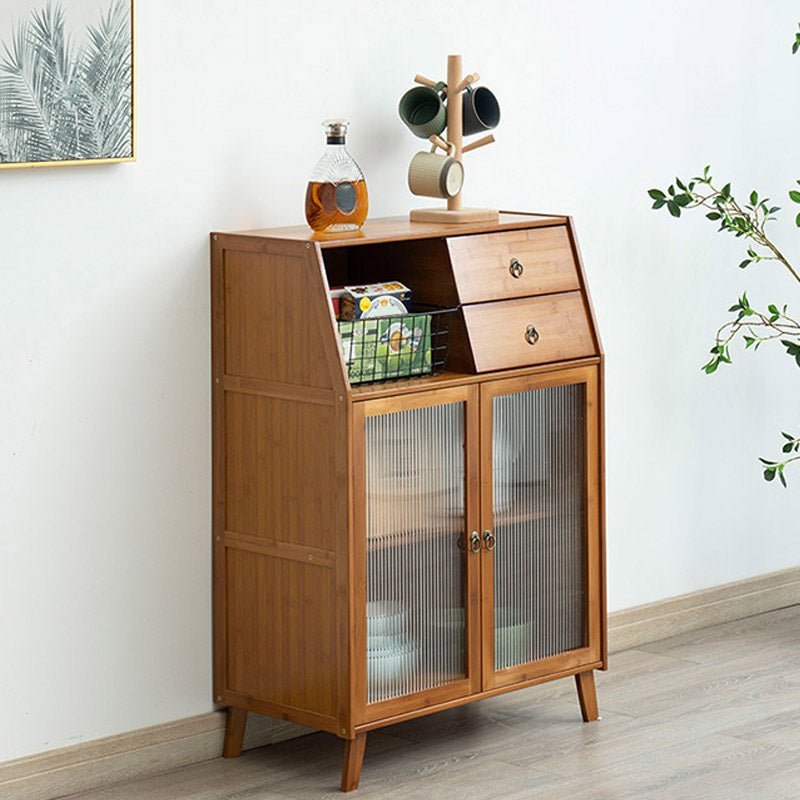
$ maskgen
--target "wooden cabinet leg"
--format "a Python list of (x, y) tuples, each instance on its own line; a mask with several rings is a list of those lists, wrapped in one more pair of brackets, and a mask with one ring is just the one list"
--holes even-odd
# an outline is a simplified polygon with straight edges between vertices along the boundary
[(341, 791), (345, 792), (357, 789), (359, 785), (360, 774), (362, 766), (366, 743), (366, 733), (361, 733), (356, 735), (355, 739), (349, 739), (345, 740), (345, 745), (341, 784)]
[(229, 707), (227, 711), (226, 727), (223, 751), (223, 758), (235, 758), (240, 756), (242, 752), (243, 743), (248, 712), (244, 709), (233, 707)]
[(575, 675), (576, 685), (582, 716), (585, 722), (595, 721), (599, 718), (593, 670), (588, 672), (578, 673)]

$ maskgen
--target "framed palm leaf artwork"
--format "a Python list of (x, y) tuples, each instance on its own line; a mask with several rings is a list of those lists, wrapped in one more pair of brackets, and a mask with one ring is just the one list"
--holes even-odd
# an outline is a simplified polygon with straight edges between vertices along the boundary
[(0, 5), (0, 168), (133, 161), (135, 155), (133, 0), (1, 0)]

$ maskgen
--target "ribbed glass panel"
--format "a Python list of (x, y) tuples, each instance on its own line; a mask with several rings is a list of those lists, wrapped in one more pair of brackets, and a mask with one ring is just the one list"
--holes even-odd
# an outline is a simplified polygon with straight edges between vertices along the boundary
[(493, 397), (493, 488), (496, 547), (495, 552), (495, 669), (512, 667), (586, 645), (586, 614), (584, 592), (585, 537), (585, 386), (577, 384)]
[(464, 442), (464, 407), (459, 403), (390, 413), (366, 418), (367, 603), (367, 700), (374, 702), (439, 686), (465, 676), (464, 646), (465, 638), (463, 567), (464, 556), (459, 547), (465, 528)]

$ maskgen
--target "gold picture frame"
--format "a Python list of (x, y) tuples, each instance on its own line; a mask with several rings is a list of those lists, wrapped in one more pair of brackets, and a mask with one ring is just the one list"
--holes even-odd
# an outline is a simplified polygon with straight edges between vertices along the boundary
[[(10, 52), (6, 43), (0, 40), (0, 169), (32, 168), (132, 162), (137, 158), (136, 70), (136, 43), (135, 0), (57, 0), (53, 4), (43, 0), (17, 0), (17, 10), (27, 6), (29, 17), (19, 16), (14, 23), (14, 41)], [(7, 128), (8, 104), (3, 102), (3, 78), (14, 75), (4, 68), (14, 53), (13, 47), (32, 46), (32, 41), (27, 43), (21, 38), (24, 25), (36, 26), (34, 36), (41, 38), (41, 30), (48, 30), (47, 26), (57, 26), (69, 17), (70, 8), (76, 4), (80, 5), (84, 18), (95, 5), (97, 23), (85, 31), (86, 35), (102, 33), (107, 30), (116, 35), (123, 29), (112, 27), (126, 20), (112, 14), (125, 15), (129, 21), (129, 36), (124, 37), (129, 43), (129, 50), (124, 54), (129, 60), (129, 90), (126, 84), (124, 96), (130, 98), (130, 111), (118, 116), (120, 123), (126, 125), (124, 133), (129, 146), (123, 154), (117, 155), (98, 153), (97, 157), (62, 158), (25, 160), (2, 160), (13, 155), (4, 151), (4, 134), (12, 128)], [(17, 131), (20, 126), (16, 123), (13, 127)]]

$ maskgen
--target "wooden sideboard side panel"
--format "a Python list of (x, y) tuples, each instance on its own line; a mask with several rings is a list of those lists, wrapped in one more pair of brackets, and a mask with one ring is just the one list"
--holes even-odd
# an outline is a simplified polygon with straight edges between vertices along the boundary
[(345, 519), (338, 518), (336, 476), (337, 444), (335, 412), (332, 406), (304, 403), (251, 394), (228, 392), (225, 405), (225, 454), (227, 466), (225, 480), (225, 531), (259, 538), (335, 552), (337, 528)]
[(607, 598), (606, 565), (605, 465), (605, 367), (603, 346), (588, 284), (584, 265), (575, 227), (574, 219), (570, 215), (567, 219), (567, 228), (579, 275), (586, 309), (600, 362), (598, 369), (598, 454), (597, 477), (599, 528), (600, 589), (599, 589), (601, 624), (602, 669), (608, 670)]
[(567, 223), (567, 229), (569, 236), (569, 240), (577, 267), (578, 275), (586, 309), (595, 345), (595, 352), (602, 357), (604, 355), (596, 317), (586, 277), (585, 270), (574, 224), (573, 218), (568, 216)]
[(228, 548), (226, 556), (226, 582), (228, 689), (234, 693), (328, 716), (335, 716), (338, 710), (338, 694), (336, 677), (335, 576), (332, 568)]
[(310, 725), (309, 720), (326, 720), (325, 729), (338, 730), (337, 720), (347, 719), (347, 590), (346, 579), (348, 516), (346, 493), (340, 489), (347, 481), (347, 417), (345, 380), (318, 246), (311, 243), (292, 243), (220, 235), (212, 236), (212, 379), (214, 460), (214, 694), (216, 702), (258, 710), (273, 707), (283, 718)]
[(225, 332), (223, 267), (224, 261), (223, 245), (219, 235), (211, 234), (211, 381), (212, 421), (212, 533), (214, 541), (212, 547), (212, 565), (213, 679), (213, 696), (215, 702), (221, 703), (226, 681), (225, 630), (224, 596), (225, 590), (225, 549), (222, 543), (225, 527), (225, 434), (223, 422), (224, 418), (225, 393), (223, 386), (225, 375)]
[(317, 298), (309, 280), (308, 260), (301, 251), (296, 255), (252, 252), (227, 248), (224, 252), (225, 358), (226, 375), (256, 378), (271, 382), (327, 388), (331, 386), (331, 376), (321, 336), (317, 318)]

